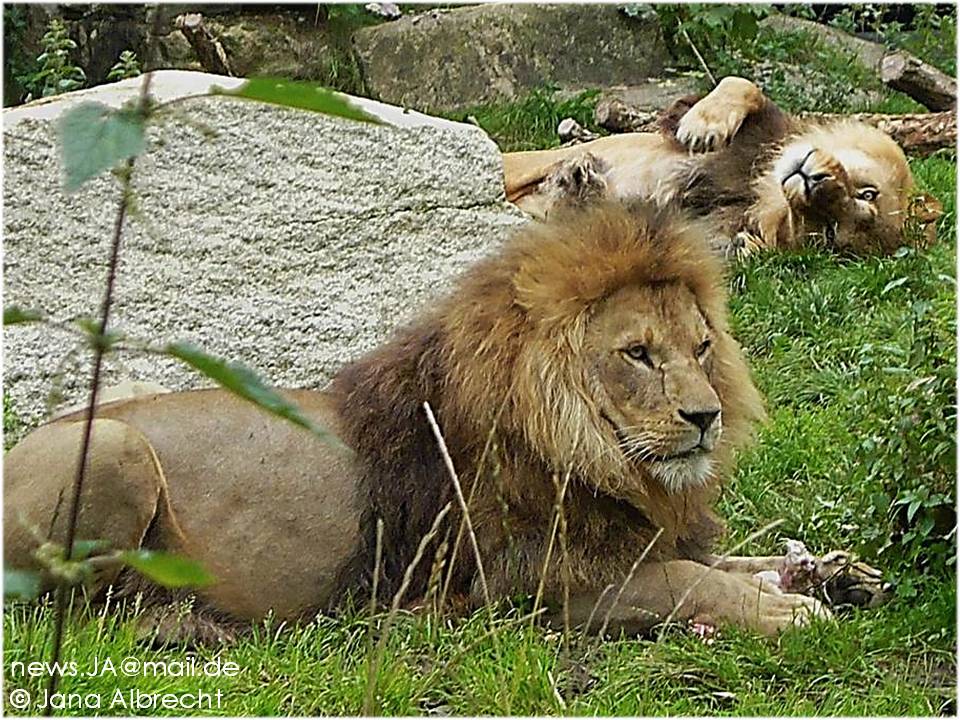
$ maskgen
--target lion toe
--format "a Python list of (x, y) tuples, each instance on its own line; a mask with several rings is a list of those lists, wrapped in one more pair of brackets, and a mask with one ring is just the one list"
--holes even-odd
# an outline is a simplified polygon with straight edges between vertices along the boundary
[(702, 103), (695, 106), (680, 119), (676, 133), (676, 139), (693, 152), (702, 151), (707, 152), (718, 149), (728, 144), (739, 129), (745, 117), (743, 112), (736, 109), (725, 110), (702, 105)]

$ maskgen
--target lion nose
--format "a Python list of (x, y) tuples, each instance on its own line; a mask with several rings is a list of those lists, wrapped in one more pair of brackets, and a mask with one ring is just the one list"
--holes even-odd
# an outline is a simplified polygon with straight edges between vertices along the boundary
[(691, 412), (680, 410), (679, 414), (683, 419), (699, 428), (701, 433), (706, 432), (719, 415), (721, 411), (717, 410), (697, 411)]

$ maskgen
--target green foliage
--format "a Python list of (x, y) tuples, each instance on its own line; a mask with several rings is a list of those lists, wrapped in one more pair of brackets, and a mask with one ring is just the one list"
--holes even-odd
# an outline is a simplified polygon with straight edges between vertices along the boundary
[(295, 108), (308, 110), (334, 116), (366, 122), (379, 123), (379, 119), (350, 102), (344, 95), (312, 83), (297, 82), (279, 78), (253, 78), (234, 90), (216, 89), (215, 94), (227, 95)]
[(86, 81), (85, 73), (81, 68), (71, 63), (69, 55), (78, 45), (68, 36), (66, 27), (61, 19), (55, 18), (49, 22), (48, 30), (40, 41), (44, 52), (35, 59), (40, 70), (21, 79), (30, 94), (28, 100), (34, 97), (46, 97), (67, 92), (81, 88)]
[(866, 34), (892, 48), (902, 48), (912, 52), (950, 75), (956, 75), (956, 5), (928, 3), (912, 5), (913, 17), (906, 25), (890, 16), (898, 7), (882, 4), (854, 4), (846, 6), (830, 19), (830, 25), (849, 33)]
[(25, 427), (23, 422), (17, 413), (12, 400), (9, 394), (3, 393), (3, 426), (4, 450), (9, 449), (19, 438)]
[(328, 22), (343, 22), (354, 23), (364, 19), (371, 14), (366, 10), (362, 4), (342, 3), (335, 4), (325, 4)]
[(139, 155), (145, 149), (144, 118), (139, 112), (127, 109), (115, 110), (97, 102), (84, 102), (64, 113), (59, 122), (58, 127), (65, 174), (65, 188), (69, 191), (75, 191), (87, 180), (127, 159)]
[[(770, 6), (660, 4), (628, 6), (623, 10), (629, 14), (657, 14), (673, 55), (686, 67), (700, 72), (700, 64), (681, 30), (685, 30), (715, 77), (738, 75), (752, 79), (779, 105), (789, 111), (813, 110), (827, 112), (925, 112), (924, 108), (910, 98), (883, 85), (874, 73), (865, 69), (855, 55), (806, 32), (785, 33), (758, 26), (756, 22), (771, 11)], [(834, 17), (833, 23), (852, 30), (874, 32), (891, 47), (905, 47), (953, 75), (955, 69), (956, 10), (933, 5), (918, 6), (909, 28), (884, 19), (883, 6), (849, 6)], [(824, 6), (787, 5), (781, 9), (791, 15), (813, 19)], [(711, 89), (704, 77), (703, 91)]]
[[(505, 607), (496, 613), (498, 647), (487, 633), (491, 624), (485, 611), (460, 619), (400, 614), (390, 635), (380, 673), (376, 715), (710, 716), (929, 716), (948, 713), (955, 694), (955, 668), (953, 587), (945, 584), (921, 599), (848, 614), (834, 624), (790, 631), (775, 641), (731, 629), (722, 631), (711, 646), (680, 629), (668, 632), (662, 643), (627, 638), (574, 644), (565, 652), (558, 633), (516, 622), (518, 612)], [(320, 615), (285, 628), (269, 618), (225, 648), (196, 648), (197, 663), (215, 659), (239, 664), (241, 673), (216, 678), (215, 690), (222, 690), (223, 706), (186, 712), (240, 716), (359, 715), (366, 687), (369, 632), (377, 632), (384, 619), (341, 614), (336, 619)], [(183, 648), (146, 644), (139, 637), (134, 607), (113, 602), (107, 611), (78, 603), (65, 656), (78, 662), (79, 674), (64, 678), (63, 692), (113, 694), (117, 678), (85, 676), (95, 659), (118, 662), (129, 655), (145, 662), (184, 661)], [(9, 607), (4, 614), (5, 687), (40, 692), (44, 678), (13, 676), (11, 664), (42, 659), (52, 614), (49, 605)], [(125, 679), (143, 693), (211, 691), (210, 677), (186, 675), (175, 677), (151, 673)], [(156, 709), (156, 714), (183, 715), (185, 711)]]
[(106, 78), (110, 82), (136, 77), (141, 74), (140, 66), (135, 53), (129, 50), (125, 50), (121, 52), (118, 62), (113, 65)]
[(140, 549), (121, 552), (119, 556), (120, 561), (136, 570), (149, 579), (165, 587), (172, 588), (190, 587), (199, 588), (211, 584), (215, 579), (198, 563), (178, 555), (157, 551)]
[(739, 75), (753, 79), (780, 106), (789, 112), (808, 111), (835, 112), (923, 112), (924, 108), (908, 97), (884, 86), (876, 76), (865, 68), (854, 54), (827, 43), (823, 39), (805, 32), (779, 32), (763, 26), (753, 42), (739, 47), (730, 46), (707, 57), (707, 62), (716, 76)]
[(547, 86), (535, 90), (518, 102), (504, 103), (482, 106), (443, 115), (451, 119), (465, 121), (471, 117), (495, 140), (502, 151), (507, 152), (557, 147), (559, 140), (556, 131), (560, 121), (569, 116), (586, 128), (602, 134), (602, 130), (595, 125), (593, 117), (598, 91), (587, 91), (572, 97), (558, 98), (559, 89), (555, 86)]
[(24, 39), (27, 29), (26, 7), (22, 5), (11, 3), (3, 3), (3, 12), (4, 107), (13, 105), (21, 101), (25, 91), (24, 83), (37, 69), (34, 58), (30, 57), (24, 49)]
[(910, 26), (897, 33), (887, 33), (890, 44), (907, 50), (951, 76), (956, 76), (957, 20), (957, 4), (931, 4), (918, 4), (914, 6), (915, 16)]
[(686, 37), (680, 37), (685, 32), (700, 53), (706, 55), (730, 47), (742, 47), (753, 42), (758, 32), (758, 21), (771, 12), (771, 6), (764, 4), (735, 5), (731, 4), (670, 4), (664, 3), (649, 6), (660, 20), (665, 36), (675, 55), (693, 62), (696, 57)]
[(886, 33), (898, 33), (902, 27), (900, 21), (884, 21), (882, 6), (875, 4), (852, 4), (846, 6), (829, 21), (830, 25), (851, 34), (862, 33), (869, 33), (883, 37)]

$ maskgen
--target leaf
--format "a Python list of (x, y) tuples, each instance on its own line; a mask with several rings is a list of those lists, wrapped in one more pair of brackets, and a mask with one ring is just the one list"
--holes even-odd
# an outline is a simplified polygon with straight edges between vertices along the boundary
[(925, 539), (933, 531), (936, 522), (932, 516), (928, 514), (923, 517), (919, 522), (916, 529), (916, 532), (918, 536)]
[(334, 435), (305, 416), (296, 405), (288, 401), (273, 389), (267, 386), (253, 370), (239, 363), (233, 362), (229, 363), (208, 354), (188, 343), (171, 343), (165, 349), (166, 353), (185, 362), (226, 389), (254, 403), (265, 410), (290, 421), (312, 432), (329, 444), (349, 453), (353, 452)]
[(896, 288), (901, 286), (907, 282), (908, 279), (905, 275), (904, 277), (898, 278), (887, 283), (884, 287), (881, 292), (881, 296), (886, 294), (890, 291)]
[(61, 119), (58, 126), (65, 170), (65, 186), (68, 191), (74, 191), (89, 179), (127, 159), (139, 155), (145, 149), (144, 121), (142, 115), (128, 109), (114, 110), (100, 103), (85, 102), (66, 112)]
[(213, 87), (212, 94), (234, 96), (284, 106), (308, 110), (334, 116), (380, 124), (380, 120), (349, 101), (346, 96), (318, 85), (279, 78), (252, 78), (234, 90), (228, 90), (218, 87)]
[(3, 578), (3, 585), (4, 599), (19, 599), (30, 600), (35, 598), (39, 595), (40, 589), (40, 577), (38, 573), (28, 571), (4, 569)]
[(81, 317), (74, 322), (86, 335), (91, 348), (101, 348), (105, 351), (109, 350), (117, 343), (124, 339), (125, 335), (121, 331), (113, 330), (108, 330), (101, 335), (100, 330), (100, 321), (89, 317)]
[(756, 37), (758, 30), (758, 23), (757, 18), (753, 13), (748, 11), (739, 10), (733, 15), (732, 22), (732, 26), (733, 34), (743, 40), (751, 40)]
[(35, 322), (43, 320), (43, 316), (37, 311), (26, 310), (16, 306), (8, 306), (4, 308), (3, 321), (3, 326)]
[(121, 561), (133, 568), (151, 580), (165, 587), (201, 587), (211, 584), (215, 578), (203, 568), (201, 564), (179, 555), (157, 551), (140, 549), (122, 552), (119, 557)]
[(912, 521), (916, 513), (920, 507), (922, 503), (921, 499), (916, 499), (911, 502), (908, 507), (907, 514), (907, 518), (908, 522)]

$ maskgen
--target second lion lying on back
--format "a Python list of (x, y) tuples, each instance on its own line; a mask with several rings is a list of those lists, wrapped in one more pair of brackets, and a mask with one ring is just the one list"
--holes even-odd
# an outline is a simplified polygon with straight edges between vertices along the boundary
[(942, 205), (935, 199), (917, 192), (904, 153), (890, 137), (873, 127), (852, 120), (819, 126), (786, 115), (749, 80), (728, 76), (706, 97), (678, 99), (661, 120), (661, 133), (633, 133), (606, 137), (580, 145), (552, 150), (504, 154), (506, 197), (534, 216), (545, 217), (557, 203), (582, 202), (601, 197), (654, 200), (659, 205), (676, 204), (710, 221), (714, 243), (723, 254), (740, 256), (760, 248), (785, 248), (814, 244), (862, 254), (889, 254), (902, 245), (931, 244)]

